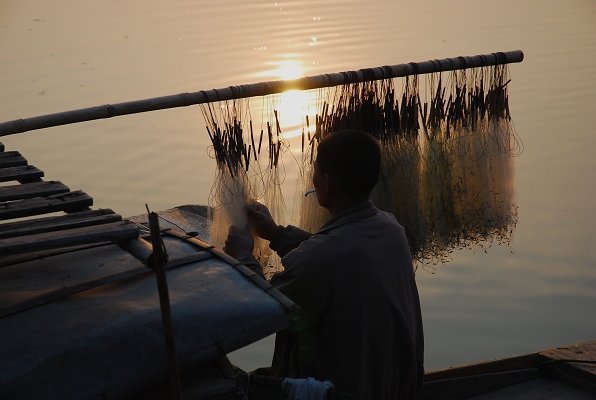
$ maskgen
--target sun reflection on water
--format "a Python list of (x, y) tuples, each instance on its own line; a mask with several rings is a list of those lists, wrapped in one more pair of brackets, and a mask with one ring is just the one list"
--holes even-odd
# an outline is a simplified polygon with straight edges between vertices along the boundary
[[(306, 130), (306, 117), (307, 115), (314, 120), (314, 116), (317, 112), (316, 107), (318, 95), (318, 91), (306, 90), (291, 90), (276, 95), (266, 96), (263, 100), (262, 109), (256, 112), (260, 113), (264, 111), (262, 115), (274, 114), (272, 110), (276, 110), (283, 135), (286, 139), (290, 139), (302, 136), (303, 127)], [(262, 77), (268, 77), (280, 80), (290, 80), (300, 78), (305, 76), (305, 69), (301, 61), (289, 57), (296, 56), (291, 54), (286, 54), (284, 59), (270, 63), (270, 64), (276, 67), (262, 72), (256, 75)], [(251, 102), (251, 111), (255, 102)]]
[(273, 67), (273, 68), (255, 74), (256, 77), (264, 77), (284, 80), (295, 79), (304, 76), (305, 72), (301, 61), (300, 61), (292, 57), (297, 57), (297, 54), (285, 54), (283, 59), (267, 63)]
[(284, 137), (289, 138), (300, 136), (302, 133), (302, 129), (305, 124), (306, 115), (313, 114), (313, 110), (311, 109), (314, 105), (309, 91), (291, 90), (281, 94), (279, 100), (278, 114), (280, 118), (280, 123), (284, 128)]

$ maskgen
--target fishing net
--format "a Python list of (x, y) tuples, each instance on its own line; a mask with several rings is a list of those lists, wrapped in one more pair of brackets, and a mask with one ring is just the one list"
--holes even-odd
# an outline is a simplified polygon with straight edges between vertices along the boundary
[[(506, 64), (448, 72), (428, 74), (424, 78), (414, 75), (400, 79), (382, 79), (318, 89), (314, 116), (305, 115), (302, 130), (301, 157), (295, 157), (300, 173), (296, 197), (297, 225), (313, 233), (329, 218), (329, 212), (319, 206), (315, 195), (305, 195), (312, 187), (312, 167), (318, 143), (329, 133), (344, 129), (356, 129), (368, 132), (378, 140), (381, 148), (382, 164), (380, 180), (370, 196), (376, 206), (393, 214), (405, 228), (413, 258), (418, 264), (427, 266), (448, 261), (455, 248), (482, 248), (496, 243), (510, 244), (517, 221), (513, 158), (523, 150), (511, 120), (507, 94), (508, 70)], [(247, 101), (202, 106), (213, 145), (214, 157), (217, 161), (217, 174), (210, 202), (214, 211), (212, 241), (217, 246), (224, 242), (229, 225), (246, 226), (246, 218), (242, 208), (247, 199), (258, 199), (267, 205), (277, 221), (281, 221), (285, 205), (281, 191), (284, 153), (289, 153), (289, 147), (283, 138), (277, 111), (263, 113), (261, 136), (254, 135)], [(280, 267), (274, 264), (266, 243), (260, 243), (254, 254), (274, 271)], [(260, 154), (264, 130), (266, 151)], [(401, 89), (396, 89), (396, 83), (401, 83)]]
[[(371, 196), (374, 203), (381, 209), (393, 213), (406, 230), (414, 260), (424, 265), (435, 264), (448, 261), (453, 248), (473, 248), (490, 246), (493, 242), (510, 244), (517, 221), (517, 206), (515, 196), (513, 158), (521, 152), (522, 146), (511, 121), (506, 90), (508, 72), (506, 66), (454, 71), (445, 80), (441, 73), (429, 74), (422, 91), (417, 76), (403, 78), (401, 96), (397, 96), (392, 80), (368, 82), (337, 87), (329, 95), (321, 110), (313, 141), (319, 141), (330, 132), (342, 129), (359, 129), (369, 132), (380, 141), (382, 155), (382, 165), (380, 179)], [(313, 231), (328, 219), (328, 214), (321, 210), (314, 197), (302, 199), (301, 228)], [(309, 146), (310, 153), (305, 159), (312, 160), (316, 145)], [(421, 101), (421, 93), (426, 101)], [(305, 176), (313, 176), (311, 171)]]
[[(275, 124), (265, 120), (265, 127), (260, 129), (260, 134), (255, 135), (249, 109), (248, 99), (205, 104), (200, 105), (212, 144), (211, 155), (216, 161), (216, 173), (209, 199), (209, 205), (211, 210), (210, 241), (216, 247), (223, 248), (229, 231), (229, 227), (233, 225), (241, 229), (249, 229), (246, 213), (244, 208), (251, 200), (259, 200), (268, 205), (274, 219), (280, 223), (284, 221), (284, 205), (280, 187), (283, 180), (280, 179), (281, 155), (287, 151), (278, 120), (277, 111), (273, 112)], [(255, 244), (253, 253), (264, 269), (265, 276), (269, 277), (280, 268), (279, 258), (269, 249), (267, 242), (253, 234)]]

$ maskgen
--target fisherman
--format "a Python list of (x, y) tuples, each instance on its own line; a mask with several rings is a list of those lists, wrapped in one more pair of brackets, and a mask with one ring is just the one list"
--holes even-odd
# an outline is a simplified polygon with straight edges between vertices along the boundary
[[(251, 229), (258, 236), (270, 242), (270, 247), (280, 255), (284, 270), (274, 275), (270, 283), (301, 307), (299, 322), (277, 334), (271, 372), (275, 377), (308, 378), (331, 381), (337, 390), (365, 400), (413, 399), (423, 380), (423, 330), (419, 299), (411, 257), (404, 229), (391, 214), (378, 210), (369, 199), (371, 191), (378, 181), (381, 155), (378, 143), (370, 134), (360, 131), (346, 130), (328, 134), (319, 144), (314, 165), (313, 182), (319, 204), (330, 212), (331, 218), (314, 235), (293, 226), (277, 226), (266, 206), (256, 202), (245, 208)], [(262, 268), (252, 254), (253, 238), (249, 230), (231, 226), (224, 250), (262, 276)]]

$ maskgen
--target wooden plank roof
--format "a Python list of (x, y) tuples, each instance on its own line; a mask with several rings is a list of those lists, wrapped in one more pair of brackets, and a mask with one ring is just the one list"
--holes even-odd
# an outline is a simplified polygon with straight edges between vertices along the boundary
[[(93, 198), (81, 190), (72, 190), (63, 183), (56, 181), (43, 181), (44, 172), (28, 163), (27, 159), (19, 151), (5, 151), (5, 146), (0, 143), (0, 182), (7, 183), (0, 187), (0, 266), (10, 265), (11, 260), (18, 262), (23, 259), (15, 256), (36, 253), (86, 244), (105, 242), (123, 243), (132, 240), (139, 240), (139, 229), (135, 224), (122, 222), (122, 217), (111, 210), (89, 210), (93, 203)], [(126, 245), (128, 251), (142, 250), (139, 258), (146, 259), (146, 253), (143, 249), (144, 245)], [(47, 216), (56, 213), (63, 213), (59, 215)]]

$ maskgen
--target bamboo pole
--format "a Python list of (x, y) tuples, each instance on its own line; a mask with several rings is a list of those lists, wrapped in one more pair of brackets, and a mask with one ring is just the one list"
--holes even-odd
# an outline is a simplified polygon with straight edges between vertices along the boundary
[(148, 216), (151, 234), (153, 248), (154, 266), (157, 279), (162, 318), (166, 349), (169, 367), (172, 395), (174, 399), (179, 400), (182, 398), (182, 394), (178, 364), (176, 354), (176, 349), (173, 325), (166, 273), (166, 254), (164, 253), (159, 224), (159, 219), (158, 214), (154, 212), (150, 212)]
[(521, 62), (525, 56), (521, 50), (492, 53), (484, 55), (464, 56), (403, 64), (304, 77), (292, 80), (280, 80), (233, 86), (225, 88), (158, 97), (148, 99), (87, 108), (4, 122), (0, 123), (0, 137), (32, 130), (118, 116), (185, 106), (281, 93), (290, 90), (307, 90), (370, 81), (445, 71)]

